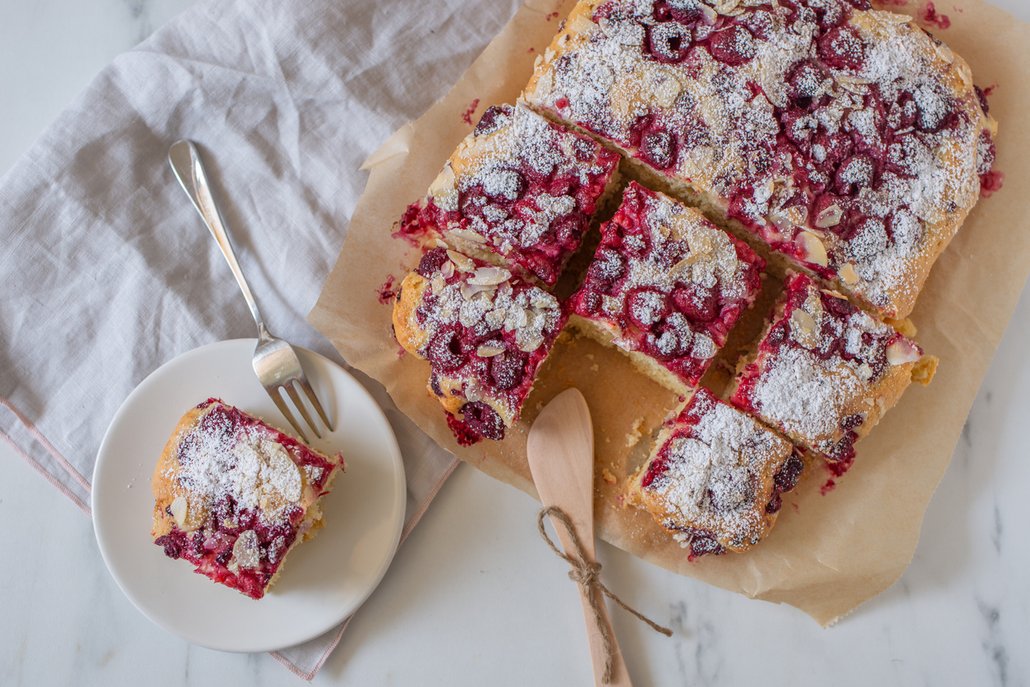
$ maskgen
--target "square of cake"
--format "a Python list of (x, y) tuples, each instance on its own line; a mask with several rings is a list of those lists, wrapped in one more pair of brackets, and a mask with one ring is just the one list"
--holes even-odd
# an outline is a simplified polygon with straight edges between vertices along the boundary
[(796, 273), (788, 278), (786, 289), (752, 358), (745, 362), (733, 385), (731, 401), (784, 433), (796, 443), (845, 468), (855, 457), (855, 441), (869, 433), (886, 411), (895, 405), (912, 380), (927, 384), (936, 368), (936, 358), (925, 356), (918, 345), (891, 326), (878, 321), (836, 292), (819, 288), (810, 276)]
[(628, 354), (639, 369), (679, 394), (696, 386), (743, 311), (751, 305), (759, 291), (764, 263), (747, 245), (713, 225), (700, 212), (631, 181), (613, 218), (601, 227), (601, 240), (582, 286), (569, 301), (573, 325), (591, 337), (617, 347)]
[(162, 452), (151, 480), (155, 501), (152, 532), (153, 541), (172, 559), (185, 559), (196, 567), (194, 571), (257, 600), (263, 597), (275, 580), (289, 552), (299, 543), (312, 537), (324, 523), (319, 500), (330, 491), (332, 481), (344, 465), (342, 456), (325, 456), (263, 421), (217, 399), (209, 399), (184, 413)]
[(761, 238), (785, 259), (837, 284), (884, 318), (906, 318), (932, 266), (979, 197), (982, 178), (993, 164), (995, 125), (974, 85), (968, 64), (905, 15), (871, 9), (867, 0), (826, 0), (703, 2), (696, 0), (581, 0), (537, 65), (523, 96), (528, 105), (589, 131), (626, 154), (638, 173), (651, 176), (659, 187), (737, 222), (737, 228)]
[(417, 269), (405, 277), (400, 286), (392, 315), (395, 338), (406, 351), (430, 362), (428, 390), (443, 405), (449, 426), (460, 444), (469, 445), (483, 439), (500, 440), (519, 416), (524, 401), (532, 388), (537, 371), (550, 350), (566, 319), (557, 298), (540, 288), (513, 276), (508, 270), (438, 246), (424, 254)]
[(457, 251), (501, 265), (553, 287), (572, 254), (578, 249), (592, 217), (607, 189), (617, 168), (618, 156), (590, 139), (550, 122), (523, 106), (499, 105), (486, 110), (472, 133), (460, 144), (432, 184), (425, 199), (409, 207), (402, 220), (399, 234), (414, 237), (440, 238)]
[(781, 494), (794, 488), (804, 467), (803, 461), (791, 443), (747, 414), (718, 399), (709, 391), (703, 388), (696, 391), (679, 415), (662, 429), (649, 459), (629, 481), (627, 501), (646, 510), (685, 547), (689, 547), (691, 558), (709, 553), (746, 550), (760, 541), (772, 527), (782, 504)]

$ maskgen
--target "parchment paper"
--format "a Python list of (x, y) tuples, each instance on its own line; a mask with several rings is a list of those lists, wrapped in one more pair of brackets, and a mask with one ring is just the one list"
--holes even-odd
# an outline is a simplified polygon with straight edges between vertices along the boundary
[[(768, 539), (749, 552), (688, 561), (686, 553), (643, 512), (622, 507), (618, 495), (623, 480), (647, 455), (650, 434), (677, 403), (675, 396), (633, 371), (622, 355), (581, 338), (559, 344), (545, 366), (520, 422), (503, 442), (482, 442), (466, 449), (458, 446), (448, 431), (440, 405), (425, 392), (428, 364), (400, 352), (390, 333), (390, 305), (379, 302), (379, 289), (391, 275), (398, 281), (415, 263), (414, 248), (389, 236), (406, 205), (421, 196), (454, 147), (472, 128), (462, 117), (475, 100), (472, 123), (489, 104), (514, 101), (530, 75), (534, 58), (548, 43), (573, 3), (529, 0), (449, 92), (420, 118), (396, 132), (364, 165), (371, 172), (339, 258), (309, 319), (351, 364), (383, 383), (399, 407), (439, 444), (484, 472), (535, 495), (525, 456), (526, 433), (540, 407), (562, 389), (575, 385), (584, 392), (593, 414), (596, 438), (596, 511), (600, 535), (614, 545), (660, 566), (751, 597), (792, 604), (826, 625), (894, 583), (911, 561), (927, 505), (946, 468), (983, 376), (1030, 271), (1030, 239), (1022, 195), (1030, 180), (1030, 137), (1020, 123), (1030, 108), (1030, 90), (1023, 85), (1030, 68), (1030, 25), (979, 0), (963, 0), (959, 8), (938, 1), (937, 8), (951, 17), (951, 28), (935, 32), (970, 63), (980, 86), (997, 85), (989, 104), (1000, 125), (997, 167), (1004, 175), (1004, 189), (978, 205), (934, 269), (912, 317), (923, 348), (941, 358), (940, 372), (928, 388), (913, 385), (867, 440), (860, 442), (855, 466), (825, 496), (820, 490), (828, 475), (817, 465), (785, 500), (779, 523)], [(626, 438), (642, 420), (645, 436), (631, 447)], [(892, 8), (918, 15), (924, 4)], [(756, 321), (766, 314), (760, 303)]]

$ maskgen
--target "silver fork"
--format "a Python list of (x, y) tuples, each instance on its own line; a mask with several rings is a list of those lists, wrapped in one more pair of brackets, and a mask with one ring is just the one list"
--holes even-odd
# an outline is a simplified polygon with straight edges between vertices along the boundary
[(252, 365), (258, 379), (278, 408), (305, 442), (307, 437), (282, 396), (282, 390), (290, 398), (301, 416), (317, 437), (321, 438), (322, 434), (303, 403), (297, 387), (303, 391), (325, 426), (331, 432), (333, 427), (306, 377), (296, 352), (288, 342), (274, 337), (268, 332), (252, 293), (235, 256), (220, 213), (214, 201), (198, 151), (191, 141), (179, 140), (170, 147), (168, 158), (175, 175), (213, 236), (228, 264), (244, 296), (258, 329), (258, 342), (252, 360)]

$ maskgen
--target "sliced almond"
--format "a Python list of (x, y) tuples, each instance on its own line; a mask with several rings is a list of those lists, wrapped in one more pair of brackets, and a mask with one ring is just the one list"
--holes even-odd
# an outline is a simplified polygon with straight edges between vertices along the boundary
[(511, 278), (511, 273), (507, 270), (503, 268), (492, 266), (483, 267), (477, 268), (473, 276), (468, 279), (468, 284), (479, 286), (494, 286), (506, 281)]
[(814, 318), (808, 313), (801, 309), (797, 309), (792, 312), (790, 319), (792, 334), (797, 341), (807, 348), (813, 348), (817, 346), (819, 342), (818, 329)]
[(483, 358), (488, 358), (496, 356), (505, 352), (505, 348), (487, 344), (483, 344), (478, 347), (476, 353), (477, 356)]
[(690, 267), (693, 263), (697, 261), (699, 256), (693, 253), (692, 253), (675, 263), (670, 269), (670, 273), (673, 275), (678, 275)]
[(917, 362), (922, 356), (920, 350), (911, 342), (906, 339), (901, 338), (890, 344), (887, 348), (886, 353), (887, 361), (893, 366)]
[(444, 279), (449, 279), (454, 275), (455, 271), (455, 266), (453, 262), (448, 261), (444, 263), (440, 269), (440, 273)]
[(859, 276), (856, 271), (853, 264), (849, 263), (846, 263), (838, 269), (838, 274), (840, 278), (845, 284), (853, 285), (859, 282)]
[(715, 249), (712, 237), (707, 231), (693, 233), (688, 240), (688, 244), (691, 252), (703, 256), (711, 255)]
[(941, 60), (948, 64), (952, 64), (955, 60), (955, 54), (950, 48), (943, 43), (936, 43), (935, 46), (937, 54)]
[(539, 289), (535, 289), (530, 292), (530, 304), (535, 308), (543, 310), (552, 309), (557, 305), (553, 297), (549, 294)]
[(796, 239), (800, 246), (804, 251), (804, 259), (808, 262), (821, 266), (828, 266), (828, 256), (824, 245), (821, 239), (812, 232), (802, 231)]
[(186, 499), (182, 495), (174, 497), (169, 507), (170, 512), (176, 523), (181, 528), (183, 528), (186, 521), (188, 506)]
[(670, 75), (668, 75), (655, 86), (655, 100), (658, 105), (664, 108), (671, 107), (676, 101), (682, 90), (682, 87), (677, 79)]
[(791, 315), (791, 325), (808, 334), (816, 332), (816, 325), (815, 321), (810, 314), (800, 309), (795, 309)]
[(459, 272), (472, 272), (475, 268), (475, 264), (472, 259), (462, 254), (452, 250), (447, 250), (447, 254), (449, 258), (454, 264)]
[(456, 177), (450, 162), (448, 162), (434, 180), (428, 190), (430, 196), (441, 196), (453, 191), (455, 183)]
[(843, 209), (835, 203), (828, 206), (821, 211), (816, 218), (815, 225), (820, 228), (827, 228), (835, 226), (839, 224), (843, 216)]
[(431, 290), (434, 295), (439, 295), (446, 286), (446, 278), (441, 274), (439, 273), (434, 275), (430, 282)]
[(481, 294), (492, 293), (495, 289), (495, 287), (491, 285), (480, 285), (468, 283), (461, 283), (460, 290), (461, 295), (464, 300), (469, 301)]
[(495, 329), (501, 326), (504, 322), (506, 315), (505, 309), (500, 308), (496, 308), (486, 313), (485, 320), (490, 327)]
[(585, 13), (577, 14), (567, 29), (572, 33), (588, 33), (596, 26)]
[(471, 243), (482, 244), (486, 244), (486, 239), (479, 233), (469, 229), (455, 229), (448, 232), (457, 239), (461, 239)]
[(533, 352), (543, 344), (543, 336), (535, 335), (527, 338), (519, 343), (519, 349), (524, 352)]
[(257, 534), (254, 530), (245, 530), (239, 535), (234, 544), (233, 551), (234, 561), (239, 568), (256, 568), (260, 563), (260, 559), (259, 542)]
[(482, 399), (481, 389), (478, 383), (473, 381), (466, 385), (462, 393), (468, 401), (476, 402)]

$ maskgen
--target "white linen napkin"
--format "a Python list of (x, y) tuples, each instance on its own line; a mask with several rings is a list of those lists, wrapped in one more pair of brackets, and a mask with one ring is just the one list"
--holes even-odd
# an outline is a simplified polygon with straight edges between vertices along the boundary
[[(89, 479), (101, 437), (121, 401), (149, 372), (180, 353), (215, 340), (253, 336), (253, 324), (221, 255), (167, 168), (167, 146), (182, 136), (199, 142), (242, 265), (273, 333), (339, 360), (331, 345), (304, 321), (342, 244), (348, 219), (366, 180), (358, 166), (387, 136), (442, 95), (515, 10), (516, 0), (434, 0), (424, 3), (388, 0), (378, 2), (240, 0), (203, 2), (112, 62), (0, 182), (0, 435), (80, 508), (89, 513)], [(388, 415), (402, 445), (408, 480), (408, 533), (457, 462), (396, 411), (378, 384), (368, 384)], [(346, 623), (316, 639), (274, 655), (297, 675), (311, 680), (338, 642)], [(415, 199), (425, 189), (397, 189)]]

